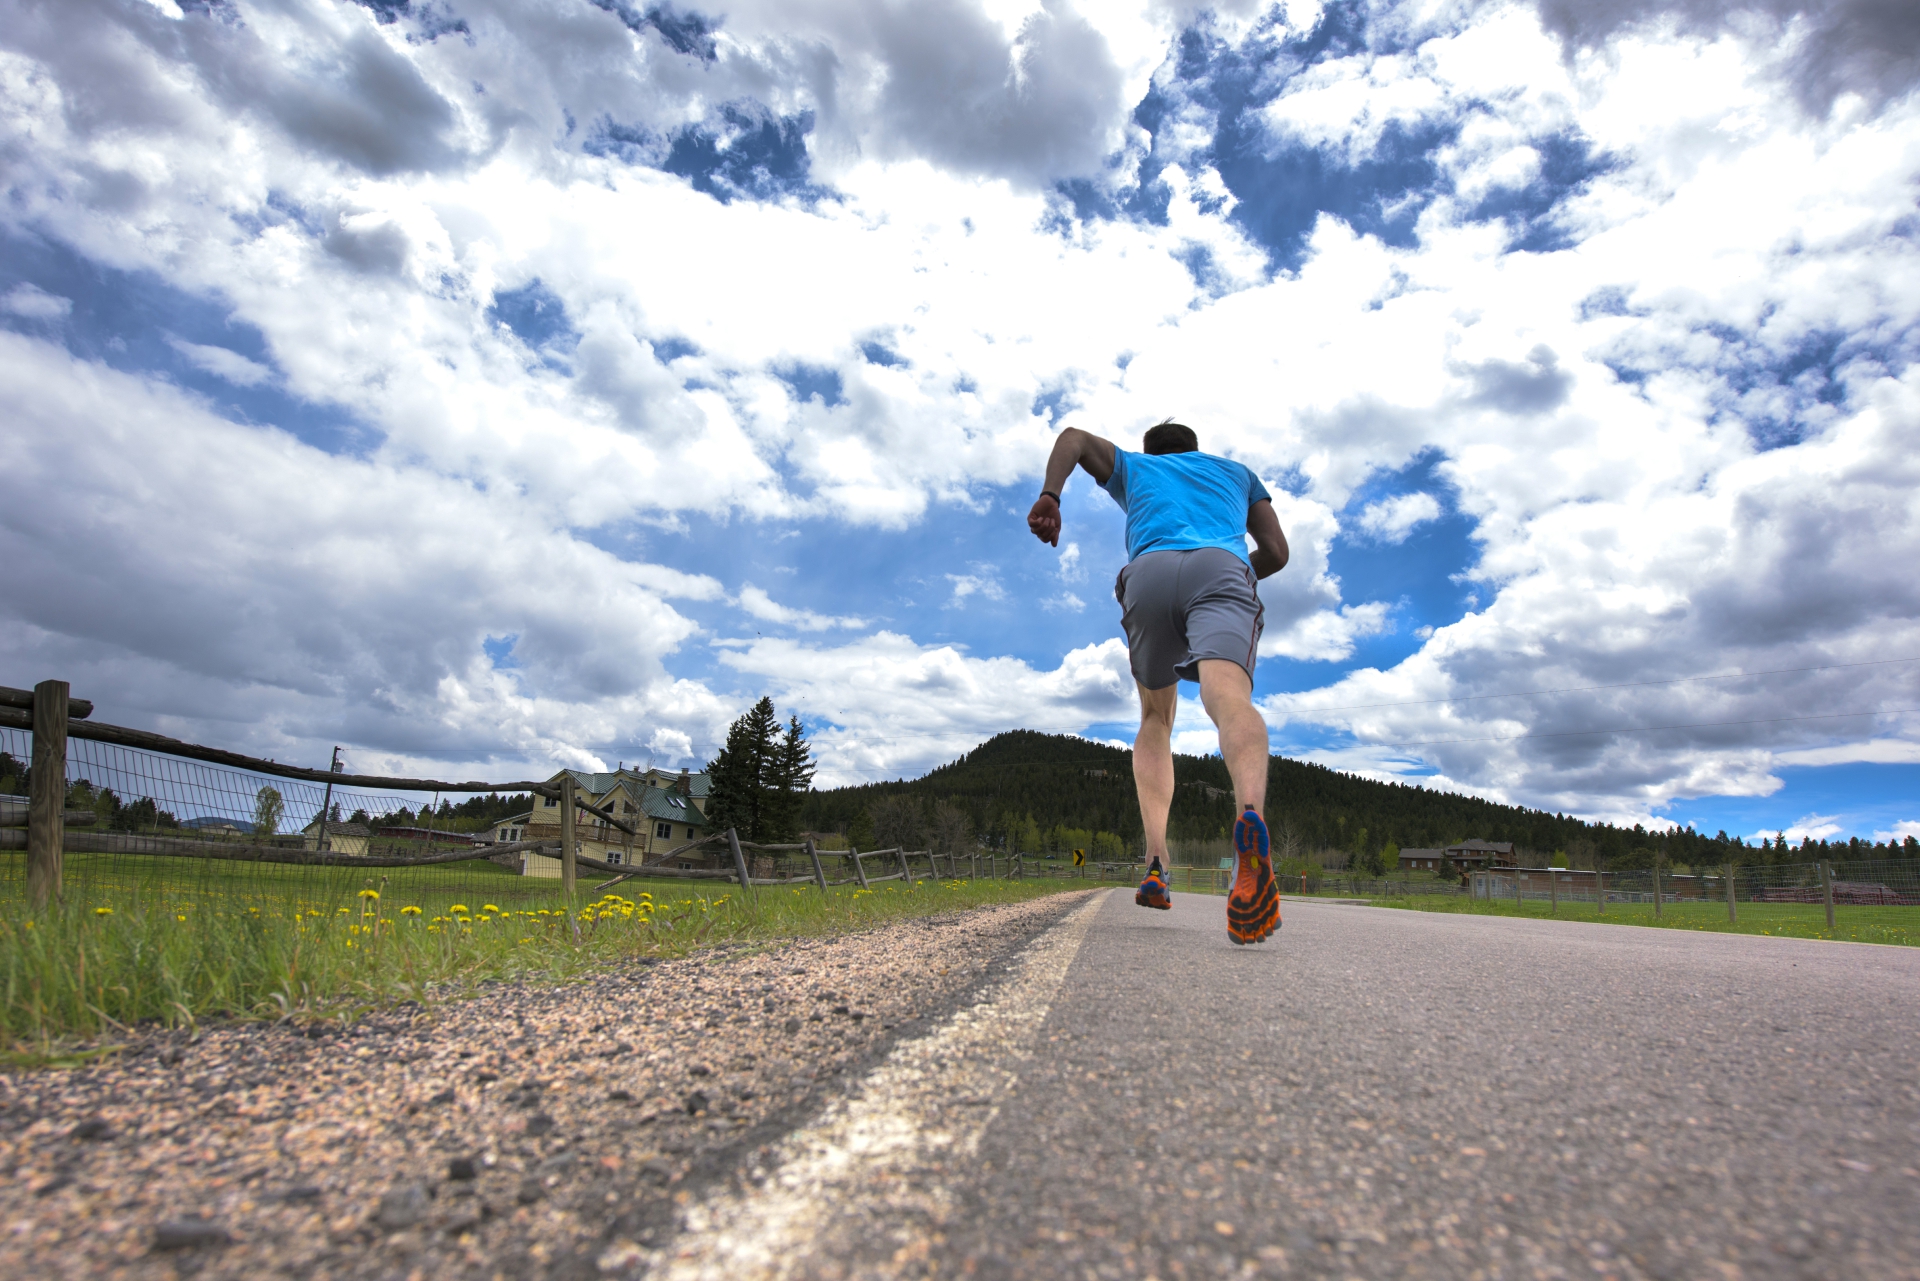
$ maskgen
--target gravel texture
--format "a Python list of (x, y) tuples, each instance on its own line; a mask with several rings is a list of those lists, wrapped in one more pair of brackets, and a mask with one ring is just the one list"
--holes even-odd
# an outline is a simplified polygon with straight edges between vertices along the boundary
[(730, 951), (610, 972), (586, 984), (498, 986), (431, 1011), (402, 1009), (343, 1028), (241, 1025), (145, 1037), (99, 1067), (0, 1073), (0, 1276), (598, 1277), (610, 1242), (654, 1252), (670, 1248), (685, 1208), (765, 1157), (791, 1129), (844, 1095), (897, 1040), (923, 1033), (1004, 969), (1017, 950), (1087, 896), (1066, 893), (1033, 902), (904, 921), (858, 935)]

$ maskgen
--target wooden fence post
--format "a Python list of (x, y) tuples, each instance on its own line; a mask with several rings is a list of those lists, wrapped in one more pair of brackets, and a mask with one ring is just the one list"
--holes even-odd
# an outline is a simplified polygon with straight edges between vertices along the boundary
[(908, 858), (903, 846), (894, 850), (900, 864), (907, 885), (911, 887), (915, 882)]
[(571, 903), (576, 894), (577, 878), (576, 847), (576, 781), (570, 772), (564, 772), (561, 783), (561, 875), (564, 895)]
[(863, 890), (870, 890), (870, 886), (864, 872), (860, 854), (857, 848), (849, 844), (849, 853), (853, 863), (857, 880)]
[(828, 892), (828, 885), (824, 870), (812, 838), (808, 838), (805, 842), (806, 851), (811, 861), (817, 883), (824, 894)]
[(1730, 923), (1737, 923), (1735, 865), (1730, 862), (1726, 865), (1726, 881), (1728, 918)]
[(1551, 908), (1552, 913), (1557, 916), (1558, 902), (1558, 869), (1549, 869)]
[(1823, 861), (1820, 865), (1823, 889), (1823, 896), (1827, 926), (1830, 932), (1835, 928), (1832, 866), (1830, 862)]
[(66, 757), (70, 686), (66, 681), (48, 680), (35, 685), (29, 789), (27, 889), (31, 906), (39, 909), (59, 900), (63, 893), (63, 818), (66, 794)]
[(1655, 915), (1656, 919), (1660, 919), (1662, 914), (1661, 861), (1660, 856), (1656, 852), (1653, 863), (1653, 886)]
[(1604, 915), (1606, 898), (1603, 872), (1596, 858), (1594, 871), (1596, 886), (1597, 914)]
[(751, 895), (752, 889), (749, 872), (737, 836), (737, 830), (730, 827), (726, 834), (727, 840), (735, 866), (737, 875), (743, 890), (743, 895)]

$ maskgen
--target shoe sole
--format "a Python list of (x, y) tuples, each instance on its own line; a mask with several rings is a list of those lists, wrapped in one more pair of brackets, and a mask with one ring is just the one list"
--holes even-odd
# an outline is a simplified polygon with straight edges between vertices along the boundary
[(1228, 900), (1228, 930), (1230, 941), (1238, 947), (1266, 941), (1281, 924), (1277, 883), (1272, 870), (1271, 859), (1253, 855), (1258, 860), (1252, 886), (1247, 894), (1241, 894), (1237, 874), (1235, 887)]

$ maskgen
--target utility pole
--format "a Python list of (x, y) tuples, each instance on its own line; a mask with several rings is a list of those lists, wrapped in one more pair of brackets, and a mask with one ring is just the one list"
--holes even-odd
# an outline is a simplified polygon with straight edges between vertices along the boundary
[[(330, 852), (330, 837), (327, 830), (331, 815), (333, 782), (330, 777), (326, 784), (316, 840), (316, 852)], [(340, 747), (336, 745), (333, 749), (329, 770), (330, 775), (342, 772), (342, 764), (340, 760)]]

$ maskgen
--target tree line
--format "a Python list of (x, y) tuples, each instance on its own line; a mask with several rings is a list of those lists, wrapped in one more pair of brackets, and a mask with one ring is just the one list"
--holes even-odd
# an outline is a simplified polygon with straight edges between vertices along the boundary
[[(1910, 836), (1901, 841), (1745, 841), (1722, 831), (1712, 836), (1689, 828), (1649, 830), (1642, 825), (1624, 827), (1422, 787), (1361, 778), (1307, 762), (1276, 756), (1269, 767), (1268, 822), (1302, 855), (1336, 853), (1356, 871), (1391, 870), (1403, 848), (1442, 848), (1471, 838), (1508, 843), (1545, 862), (1557, 854), (1571, 866), (1629, 870), (1654, 864), (1706, 867), (1879, 859), (1920, 859), (1920, 843)], [(1144, 842), (1127, 750), (1071, 736), (1011, 730), (919, 778), (815, 791), (801, 805), (800, 824), (810, 832), (843, 834), (862, 848), (894, 845), (881, 832), (903, 830), (902, 805), (916, 813), (920, 831), (965, 827), (982, 843), (1000, 850), (1060, 849), (1058, 833), (1108, 834), (1136, 853)], [(1176, 842), (1226, 840), (1235, 817), (1230, 777), (1221, 758), (1177, 755), (1169, 837)]]

